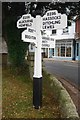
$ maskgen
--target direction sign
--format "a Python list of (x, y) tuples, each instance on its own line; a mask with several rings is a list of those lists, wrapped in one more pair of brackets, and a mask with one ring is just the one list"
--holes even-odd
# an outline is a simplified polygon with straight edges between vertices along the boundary
[[(40, 48), (55, 48), (55, 42), (54, 38), (53, 38), (49, 36), (50, 37), (46, 36), (42, 36), (42, 47)], [(32, 52), (34, 52), (35, 51), (34, 46), (33, 44), (33, 48)], [(31, 44), (31, 46), (32, 46), (32, 45)]]
[(22, 16), (17, 22), (17, 27), (20, 28), (26, 28), (32, 26), (33, 26), (34, 20), (34, 18), (29, 14), (26, 14), (22, 15)]
[[(33, 28), (28, 27), (27, 29), (22, 32), (22, 39), (24, 42), (28, 42), (35, 43), (37, 46), (36, 35), (36, 30)], [(46, 36), (42, 36), (42, 48), (54, 48), (55, 44), (54, 43), (54, 38)]]
[(42, 36), (42, 48), (54, 48), (55, 46), (55, 44), (54, 41), (55, 43), (54, 38), (46, 36)]
[(36, 30), (33, 28), (28, 27), (27, 29), (23, 31), (21, 36), (23, 41), (26, 42), (36, 43)]
[(67, 16), (64, 14), (58, 13), (58, 11), (56, 10), (51, 10), (47, 12), (42, 18), (42, 29), (44, 30), (51, 29), (49, 30), (55, 29), (59, 29), (67, 27)]

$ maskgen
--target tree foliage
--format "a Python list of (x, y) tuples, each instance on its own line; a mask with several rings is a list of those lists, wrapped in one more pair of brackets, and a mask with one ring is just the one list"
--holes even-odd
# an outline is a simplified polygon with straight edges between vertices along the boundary
[[(68, 16), (68, 20), (73, 20), (73, 17), (77, 15), (78, 16), (80, 16), (80, 2), (63, 2), (65, 3), (59, 2), (32, 2), (31, 5), (30, 9), (30, 13), (34, 16), (35, 15), (35, 11), (38, 10), (39, 10), (42, 16), (49, 10), (58, 10), (59, 13), (66, 14)], [(36, 3), (36, 8), (35, 6)]]
[(61, 2), (26, 2), (28, 3), (27, 6), (28, 10), (27, 8), (28, 13), (30, 13), (33, 17), (37, 16), (35, 15), (38, 14), (42, 16), (45, 15), (46, 12), (50, 10), (56, 10), (60, 13), (62, 14), (66, 14), (68, 19), (67, 20), (68, 26), (72, 25), (71, 24), (71, 21), (74, 20), (74, 16), (80, 16), (80, 2), (63, 2), (65, 3)]
[(8, 47), (8, 51), (9, 59), (10, 63), (15, 66), (19, 66), (23, 64), (24, 63), (24, 59), (25, 57), (26, 51), (28, 48), (28, 43), (24, 43), (21, 39), (21, 32), (24, 30), (20, 30), (15, 26), (17, 26), (16, 24), (18, 19), (20, 18), (18, 17), (25, 13), (25, 4), (23, 3), (4, 3), (2, 4), (3, 16), (3, 36), (5, 39)]

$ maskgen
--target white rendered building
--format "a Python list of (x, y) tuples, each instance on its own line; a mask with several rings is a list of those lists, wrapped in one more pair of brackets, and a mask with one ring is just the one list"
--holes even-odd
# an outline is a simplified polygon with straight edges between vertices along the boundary
[[(46, 47), (42, 48), (43, 57), (46, 57), (55, 59), (59, 60), (57, 59), (62, 60), (72, 60), (74, 57), (74, 53), (75, 49), (74, 46), (75, 42), (74, 44), (75, 38), (75, 22), (72, 22), (71, 26), (68, 27), (64, 29), (61, 29), (49, 31), (45, 31), (46, 36), (45, 34), (45, 36), (50, 37), (54, 39), (54, 44), (53, 42), (54, 46), (53, 44), (54, 47), (53, 48), (51, 47)], [(35, 50), (33, 45), (30, 44), (29, 49), (30, 52), (34, 52), (34, 50)]]

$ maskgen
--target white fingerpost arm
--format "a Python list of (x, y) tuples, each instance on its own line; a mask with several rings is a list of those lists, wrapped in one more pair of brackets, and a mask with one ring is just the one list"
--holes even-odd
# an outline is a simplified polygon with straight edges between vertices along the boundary
[(42, 62), (41, 49), (42, 42), (41, 35), (41, 16), (37, 15), (36, 18), (36, 37), (37, 43), (37, 47), (35, 47), (35, 54), (34, 67), (34, 76), (32, 76), (38, 78), (42, 77)]

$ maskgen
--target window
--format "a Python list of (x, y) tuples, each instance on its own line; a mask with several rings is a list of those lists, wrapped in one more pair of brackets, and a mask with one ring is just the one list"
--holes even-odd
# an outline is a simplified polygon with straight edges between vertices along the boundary
[(71, 47), (66, 47), (66, 57), (71, 57)]
[(60, 50), (60, 47), (56, 47), (56, 56), (61, 56), (60, 52), (61, 54)]
[(68, 31), (69, 33), (68, 28), (64, 28), (66, 29), (63, 29), (63, 34), (68, 33)]
[[(71, 46), (72, 46), (72, 41), (69, 41), (69, 40), (60, 40), (60, 41), (59, 40), (56, 40), (56, 51), (55, 54), (56, 56), (61, 56), (61, 57), (71, 57)], [(77, 51), (79, 52), (78, 50)], [(78, 48), (78, 49), (80, 49)], [(79, 47), (79, 46), (78, 46)]]
[(52, 34), (56, 34), (56, 30), (52, 30)]
[(79, 56), (79, 43), (76, 44), (77, 56)]
[(61, 46), (61, 56), (65, 56), (65, 46)]
[(58, 48), (58, 56), (62, 56), (60, 54), (60, 48)]

